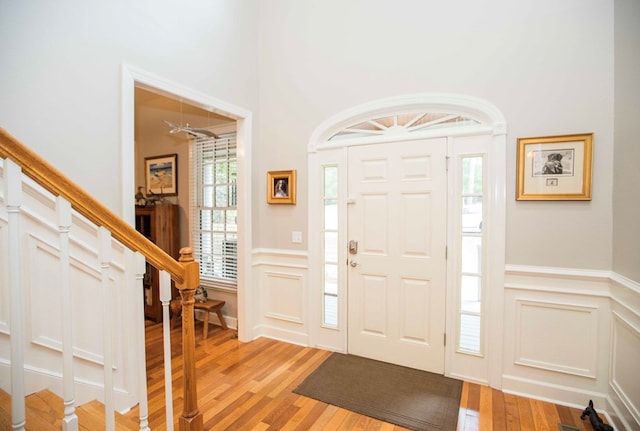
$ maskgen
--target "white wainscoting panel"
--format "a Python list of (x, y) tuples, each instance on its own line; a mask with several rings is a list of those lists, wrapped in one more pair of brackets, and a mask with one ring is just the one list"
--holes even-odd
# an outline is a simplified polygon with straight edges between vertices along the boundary
[(562, 373), (573, 374), (586, 377), (596, 378), (596, 371), (598, 347), (598, 340), (584, 334), (598, 334), (598, 308), (591, 306), (581, 306), (563, 303), (542, 301), (536, 301), (517, 299), (516, 304), (515, 339), (515, 363), (519, 365), (534, 367)]
[(604, 405), (608, 388), (610, 331), (609, 271), (584, 271), (571, 269), (523, 266), (507, 266), (505, 281), (503, 391), (583, 408), (592, 398), (598, 407)]
[[(3, 256), (0, 259), (0, 298), (9, 298), (8, 273), (7, 267), (8, 263), (7, 257), (9, 252), (8, 241), (8, 234), (6, 216), (6, 214), (0, 214), (0, 256)], [(0, 301), (0, 334), (9, 334), (9, 316), (10, 304), (8, 300)]]
[[(62, 308), (59, 273), (59, 249), (30, 234), (28, 238), (29, 259), (25, 264), (28, 275), (26, 299), (30, 321), (28, 328), (31, 343), (56, 352), (62, 352), (62, 339), (60, 322), (62, 318), (61, 313)], [(74, 347), (74, 356), (101, 366), (103, 365), (102, 344), (101, 336), (95, 336), (91, 334), (101, 334), (104, 321), (116, 322), (115, 327), (119, 327), (118, 306), (112, 306), (112, 316), (103, 316), (103, 310), (99, 268), (88, 265), (86, 261), (80, 261), (72, 256), (70, 260), (73, 309)], [(121, 279), (121, 270), (114, 264), (110, 269), (110, 278), (113, 296), (113, 304), (117, 304), (118, 282), (116, 278)], [(97, 256), (94, 257), (97, 267)], [(49, 317), (44, 320), (42, 316)]]
[(253, 331), (253, 338), (263, 336), (301, 345), (309, 345), (308, 300), (308, 280), (307, 253), (289, 250), (273, 249), (256, 249), (253, 254), (253, 279), (260, 282), (254, 309), (259, 310), (258, 322)]
[(613, 273), (612, 282), (612, 319), (611, 368), (609, 402), (608, 409), (612, 414), (617, 429), (640, 430), (640, 379), (638, 375), (638, 368), (640, 360), (640, 284)]
[[(75, 398), (79, 404), (101, 397), (104, 383), (103, 356), (103, 327), (112, 324), (115, 406), (118, 411), (129, 409), (138, 402), (135, 355), (130, 354), (139, 342), (131, 329), (137, 322), (135, 304), (134, 298), (138, 297), (135, 274), (129, 261), (132, 255), (118, 241), (112, 241), (112, 259), (109, 269), (111, 283), (112, 315), (104, 317), (98, 254), (97, 227), (73, 211), (70, 235), (70, 259), (71, 269), (74, 369), (75, 380), (77, 384)], [(20, 217), (20, 235), (22, 276), (24, 327), (23, 326), (25, 390), (29, 394), (47, 387), (62, 396), (62, 315), (59, 234), (56, 218), (55, 198), (30, 179), (23, 177)], [(7, 381), (5, 377), (9, 368), (7, 349), (10, 330), (8, 326), (8, 301), (0, 301), (0, 388)], [(7, 257), (6, 209), (2, 208), (0, 215), (0, 297), (8, 297), (9, 290), (5, 255)]]
[(264, 275), (265, 283), (264, 289), (265, 293), (265, 316), (271, 318), (301, 324), (305, 323), (303, 314), (304, 306), (303, 302), (304, 296), (303, 276), (285, 272), (265, 271)]
[(640, 379), (638, 376), (638, 361), (640, 358), (640, 329), (614, 312), (612, 343), (614, 355), (611, 370), (611, 384), (616, 393), (623, 403), (628, 406), (636, 419), (640, 422)]
[[(11, 373), (10, 372), (10, 340), (8, 336), (10, 329), (9, 321), (10, 319), (10, 312), (8, 268), (8, 254), (9, 250), (8, 241), (8, 232), (6, 204), (4, 198), (4, 178), (0, 174), (0, 297), (4, 299), (0, 301), (0, 389), (10, 392)], [(3, 174), (3, 164), (0, 160), (0, 173)]]

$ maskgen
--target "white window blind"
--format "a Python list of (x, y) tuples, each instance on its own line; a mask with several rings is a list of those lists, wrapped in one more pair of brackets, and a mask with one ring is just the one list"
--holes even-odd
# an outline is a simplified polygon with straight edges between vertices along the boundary
[(195, 257), (200, 264), (200, 276), (202, 281), (235, 283), (237, 279), (237, 194), (236, 190), (237, 172), (236, 133), (223, 135), (216, 139), (196, 139), (193, 148), (194, 195), (192, 201), (192, 210), (193, 244)]

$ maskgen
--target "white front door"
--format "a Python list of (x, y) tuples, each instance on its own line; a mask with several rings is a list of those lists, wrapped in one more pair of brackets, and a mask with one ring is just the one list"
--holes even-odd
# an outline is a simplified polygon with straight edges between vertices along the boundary
[(442, 374), (444, 373), (444, 351), (446, 278), (447, 184), (446, 161), (447, 148), (446, 137), (400, 142), (350, 147), (348, 169), (348, 238), (353, 249), (348, 255), (348, 353)]

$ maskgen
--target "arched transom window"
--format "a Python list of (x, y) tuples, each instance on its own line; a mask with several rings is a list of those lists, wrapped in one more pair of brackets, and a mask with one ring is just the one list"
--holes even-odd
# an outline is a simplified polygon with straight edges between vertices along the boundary
[(328, 140), (333, 142), (346, 139), (350, 140), (380, 136), (386, 137), (426, 132), (427, 131), (446, 128), (456, 128), (480, 125), (478, 121), (461, 115), (446, 113), (420, 112), (418, 113), (408, 113), (385, 116), (380, 118), (366, 120), (349, 126), (332, 135)]

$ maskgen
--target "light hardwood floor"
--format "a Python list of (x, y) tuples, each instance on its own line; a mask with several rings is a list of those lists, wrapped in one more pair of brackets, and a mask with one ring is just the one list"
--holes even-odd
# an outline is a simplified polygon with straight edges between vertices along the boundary
[[(208, 340), (202, 339), (202, 323), (198, 322), (196, 328), (196, 349), (199, 409), (203, 414), (205, 430), (374, 430), (400, 431), (405, 429), (295, 394), (291, 391), (332, 353), (326, 351), (298, 346), (264, 338), (248, 343), (238, 342), (234, 329), (224, 331), (219, 327), (210, 327)], [(558, 423), (572, 426), (580, 430), (591, 430), (591, 424), (580, 419), (580, 410), (507, 394), (484, 386), (464, 382), (458, 422), (458, 431), (492, 430), (558, 430)], [(155, 430), (165, 429), (164, 398), (164, 377), (162, 367), (162, 324), (147, 326), (147, 355), (150, 428)], [(175, 418), (182, 412), (182, 369), (179, 326), (172, 331), (172, 362)], [(126, 416), (136, 418), (138, 413), (134, 410)]]

